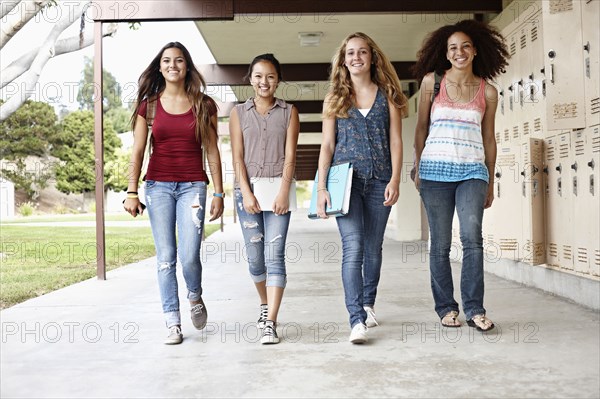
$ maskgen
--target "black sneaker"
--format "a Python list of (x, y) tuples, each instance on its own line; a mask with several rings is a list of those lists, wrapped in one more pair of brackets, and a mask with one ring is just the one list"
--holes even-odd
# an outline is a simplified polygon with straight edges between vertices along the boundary
[(265, 322), (267, 321), (268, 315), (268, 305), (266, 304), (261, 304), (260, 307), (260, 314), (259, 318), (257, 322), (257, 327), (262, 330), (265, 326)]
[(265, 322), (265, 326), (262, 333), (261, 342), (263, 344), (276, 344), (280, 342), (279, 338), (276, 332), (276, 323), (270, 319)]

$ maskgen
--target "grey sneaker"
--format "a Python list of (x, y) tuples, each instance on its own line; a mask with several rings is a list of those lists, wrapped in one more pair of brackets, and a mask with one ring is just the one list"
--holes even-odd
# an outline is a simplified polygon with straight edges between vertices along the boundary
[(198, 304), (192, 305), (191, 310), (191, 319), (193, 324), (195, 328), (199, 330), (203, 329), (206, 325), (207, 321), (207, 313), (205, 305), (201, 297)]
[(168, 337), (164, 340), (164, 344), (171, 345), (181, 344), (183, 340), (183, 336), (181, 331), (180, 326), (176, 325), (169, 328), (169, 333)]
[(367, 327), (362, 323), (357, 323), (352, 329), (349, 339), (350, 342), (354, 344), (362, 344), (368, 342), (367, 329)]
[(265, 326), (262, 333), (261, 342), (263, 344), (276, 344), (280, 342), (280, 340), (276, 332), (276, 322), (269, 320), (265, 321)]
[(376, 318), (375, 312), (373, 307), (365, 306), (364, 309), (365, 310), (367, 314), (366, 325), (368, 328), (372, 328), (378, 326), (379, 324)]
[(257, 327), (262, 330), (265, 326), (265, 322), (267, 321), (268, 315), (268, 305), (266, 304), (261, 304), (260, 307), (260, 314), (259, 318), (257, 322)]

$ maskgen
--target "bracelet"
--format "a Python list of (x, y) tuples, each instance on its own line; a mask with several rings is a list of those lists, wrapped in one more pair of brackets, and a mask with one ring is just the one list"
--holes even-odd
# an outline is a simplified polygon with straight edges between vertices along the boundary
[(140, 197), (137, 195), (127, 195), (127, 198), (130, 199), (136, 199)]
[(316, 192), (323, 191), (327, 191), (327, 188), (321, 188), (316, 190), (318, 191)]
[(225, 193), (224, 192), (222, 193), (213, 193), (213, 196), (216, 197), (223, 198), (225, 197)]
[(127, 194), (136, 194), (137, 196), (138, 192), (136, 191), (127, 191)]

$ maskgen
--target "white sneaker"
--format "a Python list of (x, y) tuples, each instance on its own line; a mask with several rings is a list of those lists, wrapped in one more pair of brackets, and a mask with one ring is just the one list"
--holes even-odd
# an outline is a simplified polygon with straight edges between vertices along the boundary
[(181, 344), (183, 340), (183, 336), (181, 331), (180, 326), (176, 325), (169, 328), (169, 333), (168, 337), (164, 340), (164, 344), (171, 345)]
[(280, 341), (276, 331), (276, 323), (270, 320), (266, 320), (262, 333), (261, 342), (263, 344), (278, 344)]
[(364, 309), (365, 310), (367, 314), (366, 325), (368, 328), (372, 328), (377, 326), (379, 325), (375, 315), (374, 308), (372, 307), (365, 306)]
[(362, 323), (357, 323), (352, 329), (349, 339), (350, 342), (354, 344), (362, 344), (367, 342), (368, 340), (367, 331), (367, 327)]

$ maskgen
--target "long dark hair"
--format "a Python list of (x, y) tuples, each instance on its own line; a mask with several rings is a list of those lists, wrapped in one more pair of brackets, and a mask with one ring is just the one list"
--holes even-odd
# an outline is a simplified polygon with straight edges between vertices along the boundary
[(473, 62), (473, 72), (476, 76), (486, 79), (491, 79), (503, 72), (508, 64), (507, 60), (510, 56), (502, 35), (493, 27), (474, 20), (464, 20), (452, 25), (446, 25), (429, 34), (425, 39), (417, 55), (417, 60), (412, 69), (413, 74), (420, 84), (425, 75), (434, 71), (441, 75), (447, 70), (451, 68), (451, 63), (446, 59), (448, 41), (449, 37), (459, 31), (469, 36), (478, 52)]
[(271, 63), (275, 67), (278, 77), (278, 81), (280, 82), (283, 80), (280, 63), (279, 62), (272, 53), (265, 53), (255, 57), (249, 66), (247, 73), (244, 79), (250, 80), (253, 68), (256, 63), (265, 61)]
[(188, 98), (192, 105), (192, 110), (196, 120), (196, 138), (204, 144), (209, 142), (212, 138), (210, 134), (211, 127), (216, 131), (217, 127), (211, 124), (211, 111), (215, 109), (216, 105), (210, 97), (204, 94), (206, 87), (205, 80), (195, 66), (189, 52), (186, 47), (179, 42), (169, 42), (161, 49), (148, 66), (142, 73), (138, 81), (138, 92), (135, 108), (131, 120), (132, 129), (135, 130), (135, 125), (139, 109), (143, 100), (154, 100), (165, 89), (166, 85), (165, 79), (160, 71), (160, 63), (164, 51), (170, 48), (176, 48), (181, 50), (186, 62), (187, 67), (187, 71), (185, 79), (185, 88)]

